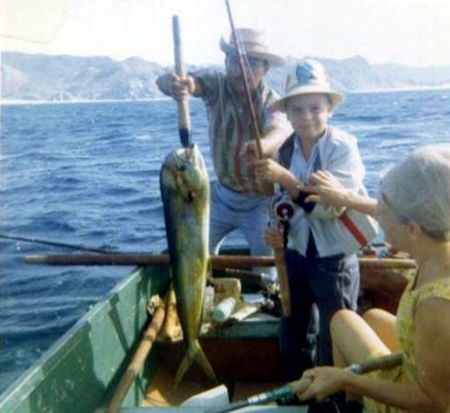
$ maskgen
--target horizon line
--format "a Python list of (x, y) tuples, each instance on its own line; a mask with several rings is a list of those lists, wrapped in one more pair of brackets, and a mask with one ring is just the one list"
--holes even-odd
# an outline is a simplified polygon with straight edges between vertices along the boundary
[[(33, 52), (26, 52), (18, 50), (1, 50), (0, 55), (8, 53), (17, 53), (27, 55), (40, 55), (54, 57), (59, 57), (63, 56), (81, 58), (107, 58), (117, 62), (122, 62), (133, 59), (140, 59), (146, 62), (157, 64), (163, 67), (172, 66), (174, 63), (167, 63), (150, 60), (144, 57), (137, 55), (133, 55), (124, 58), (120, 58), (109, 55), (95, 54), (84, 55), (65, 53), (55, 53)], [(289, 56), (284, 57), (287, 61), (292, 60), (300, 60), (304, 58), (312, 58), (320, 60), (326, 60), (341, 61), (350, 60), (358, 58), (361, 58), (367, 62), (370, 66), (394, 65), (417, 69), (424, 68), (445, 68), (450, 66), (450, 62), (446, 64), (414, 65), (390, 61), (386, 61), (382, 63), (374, 63), (364, 56), (359, 54), (355, 54), (350, 56), (341, 58), (337, 58), (322, 56), (313, 56), (307, 55), (300, 57)], [(223, 62), (209, 62), (205, 61), (200, 63), (190, 63), (186, 66), (223, 65)]]

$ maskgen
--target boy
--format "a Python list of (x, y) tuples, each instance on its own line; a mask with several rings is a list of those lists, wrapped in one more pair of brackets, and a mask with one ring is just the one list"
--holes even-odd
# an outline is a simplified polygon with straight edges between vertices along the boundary
[[(338, 218), (344, 209), (304, 201), (306, 195), (300, 191), (302, 186), (308, 184), (309, 175), (320, 169), (328, 170), (347, 188), (362, 194), (366, 193), (363, 182), (365, 172), (357, 147), (356, 138), (336, 128), (327, 125), (334, 109), (343, 101), (344, 95), (331, 90), (326, 72), (320, 62), (308, 59), (301, 62), (287, 79), (285, 96), (274, 103), (274, 109), (286, 112), (294, 132), (279, 149), (277, 162), (271, 159), (256, 160), (256, 173), (266, 181), (280, 184), (298, 206), (290, 222), (287, 247), (285, 255), (291, 298), (291, 316), (282, 318), (280, 332), (280, 350), (287, 381), (298, 378), (304, 369), (313, 363), (310, 355), (306, 353), (307, 330), (313, 305), (317, 305), (320, 321), (318, 344), (318, 363), (322, 365), (332, 363), (331, 343), (329, 331), (329, 320), (336, 311), (343, 308), (356, 310), (360, 278), (356, 252), (358, 247), (351, 235)], [(267, 229), (265, 233), (266, 242), (272, 247), (279, 245), (281, 235), (277, 230)]]

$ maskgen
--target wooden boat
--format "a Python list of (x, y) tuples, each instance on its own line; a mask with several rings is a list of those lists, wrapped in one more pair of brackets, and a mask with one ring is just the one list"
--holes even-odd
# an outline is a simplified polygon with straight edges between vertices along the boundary
[[(163, 295), (169, 284), (169, 266), (152, 265), (137, 268), (111, 291), (106, 299), (95, 306), (50, 348), (41, 358), (0, 396), (0, 412), (89, 412), (102, 411), (108, 404), (141, 338), (142, 333), (148, 321), (147, 308), (149, 297), (155, 294)], [(258, 314), (228, 327), (213, 329), (201, 335), (201, 344), (216, 373), (220, 382), (226, 384), (234, 400), (241, 400), (249, 396), (282, 385), (282, 380), (277, 342), (278, 317)], [(170, 411), (169, 406), (177, 406), (185, 399), (208, 388), (212, 385), (204, 382), (203, 375), (193, 366), (186, 378), (175, 391), (172, 386), (172, 375), (180, 360), (182, 353), (181, 342), (167, 343), (157, 342), (152, 348), (143, 368), (133, 382), (122, 403), (121, 412)], [(394, 259), (360, 258), (362, 277), (362, 296), (368, 306), (375, 305), (390, 309), (395, 308), (399, 295), (415, 267), (412, 260)], [(282, 411), (306, 411), (300, 408), (278, 407)], [(183, 411), (199, 411), (186, 407)], [(223, 276), (216, 269), (214, 276)]]

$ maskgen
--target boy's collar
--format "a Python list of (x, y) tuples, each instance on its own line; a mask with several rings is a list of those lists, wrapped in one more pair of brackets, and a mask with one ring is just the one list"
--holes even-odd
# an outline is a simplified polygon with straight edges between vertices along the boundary
[[(301, 147), (301, 139), (300, 135), (296, 132), (294, 130), (294, 148), (296, 149), (300, 149)], [(318, 143), (319, 141), (320, 140), (327, 135), (329, 130), (329, 126), (327, 126), (321, 135), (317, 139), (315, 143)]]

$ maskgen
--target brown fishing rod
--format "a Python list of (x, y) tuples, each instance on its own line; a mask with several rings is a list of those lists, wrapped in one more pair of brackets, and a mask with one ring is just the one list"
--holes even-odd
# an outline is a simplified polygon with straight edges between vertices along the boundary
[(270, 209), (269, 214), (272, 218), (271, 223), (274, 222), (277, 227), (282, 230), (283, 237), (283, 241), (282, 245), (278, 245), (273, 248), (275, 263), (277, 270), (280, 289), (280, 298), (283, 315), (288, 318), (291, 314), (291, 297), (285, 257), (285, 252), (288, 240), (288, 233), (290, 225), (290, 220), (293, 216), (295, 212), (295, 205), (290, 201), (286, 199), (279, 201)]
[(250, 88), (246, 73), (244, 62), (245, 51), (243, 50), (241, 42), (237, 35), (233, 19), (230, 5), (229, 0), (225, 0), (232, 34), (233, 40), (235, 44), (238, 56), (239, 65), (243, 79), (247, 103), (250, 111), (251, 120), (251, 124), (254, 138), (256, 143), (256, 147), (258, 156), (261, 160), (263, 154), (261, 140), (261, 134), (258, 126), (256, 113), (251, 96)]
[[(225, 0), (228, 15), (233, 39), (237, 50), (239, 64), (244, 84), (246, 100), (250, 111), (251, 120), (251, 124), (256, 145), (257, 152), (259, 160), (263, 158), (263, 154), (261, 140), (261, 133), (259, 129), (257, 115), (252, 101), (250, 88), (244, 64), (245, 51), (242, 46), (241, 42), (237, 35), (231, 10), (229, 0)], [(274, 250), (275, 258), (275, 263), (277, 270), (280, 287), (280, 292), (283, 314), (288, 317), (291, 313), (290, 294), (284, 254), (284, 250), (276, 249)], [(267, 194), (273, 194), (273, 187), (269, 185), (263, 185), (264, 191)]]

